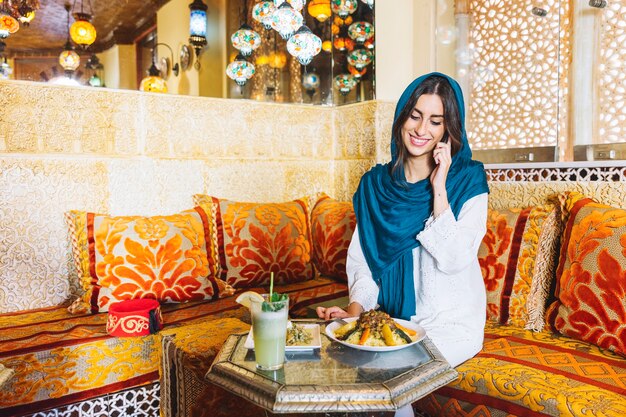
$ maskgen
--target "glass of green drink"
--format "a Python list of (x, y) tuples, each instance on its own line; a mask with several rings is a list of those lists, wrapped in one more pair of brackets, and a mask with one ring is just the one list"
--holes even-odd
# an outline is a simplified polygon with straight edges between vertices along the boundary
[(285, 350), (289, 300), (286, 294), (280, 295), (274, 293), (271, 302), (268, 294), (263, 294), (263, 301), (252, 299), (250, 307), (252, 320), (254, 347), (257, 368), (261, 370), (274, 370), (282, 368), (285, 360)]

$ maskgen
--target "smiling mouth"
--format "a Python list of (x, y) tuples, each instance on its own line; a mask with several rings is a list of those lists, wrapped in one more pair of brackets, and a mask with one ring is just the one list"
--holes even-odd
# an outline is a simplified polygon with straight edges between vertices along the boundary
[(426, 138), (420, 138), (416, 136), (410, 135), (409, 134), (410, 141), (413, 146), (421, 147), (424, 146), (428, 143), (429, 143), (430, 139)]

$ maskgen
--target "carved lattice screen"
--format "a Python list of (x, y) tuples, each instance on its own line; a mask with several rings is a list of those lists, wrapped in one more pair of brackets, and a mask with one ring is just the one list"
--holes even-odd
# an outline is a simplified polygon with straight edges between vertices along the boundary
[(566, 1), (546, 0), (541, 2), (548, 13), (542, 17), (534, 15), (531, 11), (536, 2), (501, 0), (470, 0), (471, 92), (467, 117), (468, 123), (468, 138), (474, 149), (500, 149), (507, 148), (556, 145), (566, 137), (567, 120), (565, 111), (559, 111), (559, 104), (564, 103), (567, 92), (567, 64), (570, 52), (569, 25), (569, 7)]
[(609, 3), (602, 13), (602, 21), (600, 39), (600, 55), (598, 71), (600, 75), (598, 79), (597, 90), (599, 104), (598, 121), (598, 134), (593, 136), (594, 143), (601, 143), (626, 142), (626, 73), (624, 69), (626, 62), (626, 2), (614, 1)]

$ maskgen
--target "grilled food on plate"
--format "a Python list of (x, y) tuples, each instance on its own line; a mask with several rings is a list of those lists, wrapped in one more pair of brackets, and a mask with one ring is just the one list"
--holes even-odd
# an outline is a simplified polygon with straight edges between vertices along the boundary
[(347, 324), (335, 330), (334, 334), (337, 339), (345, 342), (357, 345), (374, 346), (394, 346), (412, 343), (416, 337), (415, 331), (402, 326), (387, 314), (381, 311), (372, 310), (362, 313), (358, 319)]

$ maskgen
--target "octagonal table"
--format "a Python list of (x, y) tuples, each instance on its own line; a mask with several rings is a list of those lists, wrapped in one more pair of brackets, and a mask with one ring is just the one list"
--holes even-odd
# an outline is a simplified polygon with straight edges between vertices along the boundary
[(427, 336), (417, 344), (391, 352), (370, 352), (356, 349), (342, 345), (327, 337), (321, 324), (322, 338), (321, 348), (310, 351), (286, 353), (285, 367), (277, 371), (261, 371), (256, 369), (254, 351), (243, 346), (248, 333), (229, 336), (206, 375), (206, 379), (274, 413), (331, 413), (392, 411), (411, 403), (455, 379), (457, 375)]

